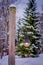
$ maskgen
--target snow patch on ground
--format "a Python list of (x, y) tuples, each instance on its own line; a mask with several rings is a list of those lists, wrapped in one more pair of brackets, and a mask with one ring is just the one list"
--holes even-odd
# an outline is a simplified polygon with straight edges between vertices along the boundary
[[(17, 56), (16, 57), (15, 61), (16, 59), (16, 61), (15, 65), (43, 65), (43, 54), (40, 54), (39, 57), (34, 58), (28, 57), (30, 58), (21, 58)], [(1, 60), (0, 58), (0, 65), (8, 65), (8, 56), (4, 56)]]

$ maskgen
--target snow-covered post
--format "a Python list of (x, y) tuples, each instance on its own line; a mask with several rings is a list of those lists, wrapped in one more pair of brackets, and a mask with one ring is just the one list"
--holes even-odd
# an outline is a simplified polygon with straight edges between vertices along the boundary
[(10, 12), (9, 21), (9, 54), (8, 61), (8, 65), (15, 65), (15, 44), (16, 32), (16, 7), (14, 5), (10, 5), (9, 12)]

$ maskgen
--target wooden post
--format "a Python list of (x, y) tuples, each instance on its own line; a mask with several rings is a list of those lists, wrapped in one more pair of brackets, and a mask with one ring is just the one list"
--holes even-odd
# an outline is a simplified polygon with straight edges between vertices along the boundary
[(10, 14), (9, 19), (9, 54), (8, 61), (8, 65), (15, 65), (15, 44), (16, 32), (16, 7), (11, 5), (9, 9)]

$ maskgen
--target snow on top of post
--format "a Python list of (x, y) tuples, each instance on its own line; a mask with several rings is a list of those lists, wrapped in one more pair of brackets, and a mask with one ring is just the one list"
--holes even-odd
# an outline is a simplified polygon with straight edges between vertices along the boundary
[(15, 8), (17, 7), (13, 4), (12, 4), (8, 7), (15, 7)]

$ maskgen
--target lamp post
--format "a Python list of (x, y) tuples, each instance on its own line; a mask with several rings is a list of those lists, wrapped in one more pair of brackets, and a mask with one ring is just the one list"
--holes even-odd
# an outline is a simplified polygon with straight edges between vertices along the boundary
[(29, 47), (30, 45), (30, 39), (29, 41), (28, 33), (26, 31), (26, 36), (24, 41), (24, 45), (25, 47)]

